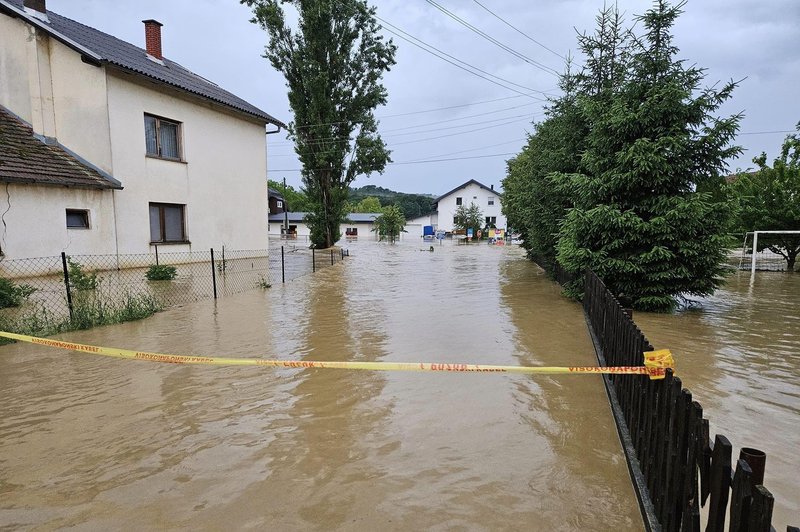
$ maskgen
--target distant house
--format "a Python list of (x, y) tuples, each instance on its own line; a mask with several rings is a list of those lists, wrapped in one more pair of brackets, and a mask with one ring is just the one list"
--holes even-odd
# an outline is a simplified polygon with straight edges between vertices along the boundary
[(44, 0), (0, 0), (0, 175), (8, 200), (0, 244), (5, 259), (56, 255), (62, 251), (73, 254), (119, 254), (152, 252), (156, 245), (170, 246), (169, 251), (205, 250), (223, 245), (236, 249), (263, 249), (267, 247), (266, 134), (285, 126), (281, 121), (162, 55), (160, 22), (144, 20), (146, 50), (47, 10)]
[(407, 221), (406, 228), (409, 235), (422, 236), (425, 225), (434, 226), (434, 229), (450, 233), (454, 231), (454, 216), (459, 206), (469, 207), (473, 203), (479, 208), (483, 215), (485, 227), (501, 229), (507, 229), (506, 217), (502, 213), (501, 207), (502, 194), (494, 190), (493, 185), (488, 187), (472, 179), (434, 200), (434, 208), (435, 212), (428, 216), (420, 217)]
[[(271, 237), (278, 237), (285, 234), (290, 238), (294, 238), (302, 240), (308, 240), (310, 236), (310, 229), (304, 221), (307, 212), (290, 212), (284, 213), (269, 214), (269, 233)], [(347, 220), (339, 226), (342, 238), (363, 238), (377, 239), (377, 234), (372, 231), (375, 219), (382, 213), (350, 213)], [(284, 223), (288, 224), (288, 231), (283, 231)]]
[(276, 190), (268, 187), (268, 211), (270, 215), (282, 213), (288, 210), (284, 196)]

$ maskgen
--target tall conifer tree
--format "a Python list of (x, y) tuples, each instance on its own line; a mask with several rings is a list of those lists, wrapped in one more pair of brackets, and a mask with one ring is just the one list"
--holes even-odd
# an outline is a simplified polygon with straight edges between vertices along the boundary
[[(653, 7), (638, 18), (646, 34), (633, 40), (625, 61), (611, 67), (611, 85), (585, 97), (584, 109), (591, 126), (580, 174), (572, 174), (567, 181), (576, 203), (562, 223), (557, 260), (575, 274), (590, 266), (624, 303), (638, 309), (664, 311), (674, 307), (677, 298), (687, 295), (706, 296), (721, 284), (728, 210), (724, 203), (713, 202), (710, 194), (696, 192), (697, 186), (725, 171), (725, 160), (739, 153), (741, 148), (731, 145), (738, 127), (739, 115), (721, 119), (713, 115), (729, 97), (737, 84), (730, 82), (719, 88), (700, 88), (705, 71), (677, 60), (671, 30), (685, 3), (672, 5), (665, 0), (656, 0)], [(592, 88), (590, 77), (585, 79), (584, 93)]]

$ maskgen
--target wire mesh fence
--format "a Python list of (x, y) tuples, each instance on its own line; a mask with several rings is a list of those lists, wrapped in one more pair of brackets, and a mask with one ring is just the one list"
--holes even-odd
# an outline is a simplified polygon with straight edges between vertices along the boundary
[(204, 252), (160, 253), (128, 255), (67, 255), (0, 261), (0, 327), (8, 331), (42, 335), (143, 318), (167, 307), (213, 297), (219, 297), (271, 285), (268, 250), (241, 250), (222, 252), (218, 257), (211, 250)]
[(275, 283), (294, 279), (339, 262), (347, 255), (343, 250), (313, 250), (298, 246), (280, 246), (265, 250), (218, 250), (162, 253), (156, 247), (153, 253), (120, 255), (68, 255), (0, 261), (0, 329), (25, 334), (42, 335), (143, 318), (165, 308), (205, 299), (223, 297), (255, 289), (268, 289)]

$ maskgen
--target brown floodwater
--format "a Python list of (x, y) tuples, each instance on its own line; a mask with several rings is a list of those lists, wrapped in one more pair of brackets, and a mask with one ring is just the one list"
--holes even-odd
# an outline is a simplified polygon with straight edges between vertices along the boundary
[(734, 446), (734, 458), (738, 458), (740, 447), (759, 448), (767, 453), (765, 485), (775, 497), (773, 523), (777, 530), (785, 530), (787, 524), (800, 526), (800, 459), (798, 453), (800, 438), (800, 275), (777, 272), (757, 272), (751, 284), (750, 272), (739, 272), (730, 276), (726, 285), (712, 297), (700, 300), (690, 307), (670, 315), (635, 313), (634, 319), (656, 349), (669, 348), (675, 354), (678, 375), (704, 408), (712, 433), (725, 434)]
[[(642, 530), (642, 523), (600, 378), (595, 375), (536, 376), (185, 366), (113, 359), (22, 344), (0, 347), (0, 529), (173, 529), (364, 530)], [(77, 342), (170, 353), (314, 360), (416, 361), (530, 365), (592, 365), (595, 361), (580, 306), (561, 298), (559, 289), (515, 247), (446, 245), (427, 252), (417, 242), (392, 245), (364, 242), (348, 244), (353, 255), (340, 264), (271, 288), (174, 308), (148, 319), (59, 336)], [(777, 465), (771, 454), (770, 476)]]

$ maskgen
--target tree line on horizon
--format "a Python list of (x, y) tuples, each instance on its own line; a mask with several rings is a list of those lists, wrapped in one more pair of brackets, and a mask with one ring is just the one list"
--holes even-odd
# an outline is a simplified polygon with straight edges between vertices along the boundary
[[(578, 298), (582, 292), (581, 274), (587, 267), (595, 271), (625, 306), (648, 311), (670, 311), (683, 297), (711, 295), (724, 281), (724, 262), (730, 242), (728, 235), (748, 198), (740, 193), (738, 207), (729, 198), (730, 191), (743, 186), (749, 179), (726, 183), (726, 161), (742, 152), (740, 147), (733, 144), (742, 114), (719, 118), (717, 111), (731, 96), (738, 83), (731, 81), (720, 86), (702, 87), (705, 70), (677, 57), (679, 51), (673, 41), (672, 29), (685, 4), (656, 0), (651, 8), (636, 18), (634, 28), (627, 28), (616, 5), (599, 11), (595, 32), (579, 34), (577, 43), (585, 62), (576, 68), (569, 62), (560, 80), (561, 96), (550, 101), (543, 121), (536, 123), (526, 145), (508, 164), (503, 205), (510, 226), (521, 233), (529, 256), (548, 266), (556, 262), (578, 279), (565, 285), (565, 294)], [(794, 160), (796, 176), (797, 149), (795, 145)]]

